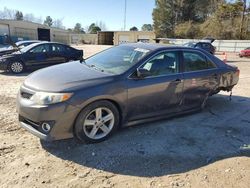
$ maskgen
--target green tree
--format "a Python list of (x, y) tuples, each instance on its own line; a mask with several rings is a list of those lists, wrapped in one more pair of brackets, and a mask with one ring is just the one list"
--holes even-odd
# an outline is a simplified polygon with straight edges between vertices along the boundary
[(82, 27), (80, 23), (76, 23), (74, 28), (73, 31), (77, 33), (85, 33), (83, 28)]
[[(201, 26), (201, 30), (203, 33), (203, 35), (208, 35), (213, 36), (218, 39), (243, 39), (247, 38), (247, 20), (242, 20), (243, 2), (239, 0), (235, 1), (237, 2), (231, 3), (224, 3), (219, 5), (214, 14), (205, 21)], [(241, 30), (241, 25), (242, 27), (242, 33)]]
[(130, 28), (130, 31), (138, 31), (138, 28), (134, 26)]
[(179, 38), (188, 38), (192, 39), (197, 38), (202, 38), (202, 34), (200, 30), (200, 24), (196, 24), (191, 21), (188, 21), (177, 25), (175, 29), (175, 36)]
[(44, 25), (46, 25), (50, 27), (52, 26), (53, 22), (52, 18), (49, 16), (48, 15), (44, 21)]
[(156, 0), (156, 6), (153, 10), (152, 17), (153, 15), (153, 26), (157, 37), (173, 37), (174, 35), (174, 31), (176, 20), (175, 21), (176, 16), (174, 4), (174, 0)]
[(91, 31), (90, 33), (93, 34), (97, 34), (97, 32), (101, 31), (101, 28), (98, 26), (94, 26)]
[(91, 33), (91, 32), (95, 26), (95, 23), (92, 23), (88, 28), (88, 32)]
[(150, 24), (144, 24), (141, 29), (143, 31), (153, 31), (153, 26)]
[(93, 23), (89, 26), (88, 31), (88, 32), (92, 34), (96, 34), (97, 32), (101, 31), (101, 28), (94, 23)]
[(23, 20), (23, 13), (20, 11), (16, 11), (15, 18), (17, 20)]

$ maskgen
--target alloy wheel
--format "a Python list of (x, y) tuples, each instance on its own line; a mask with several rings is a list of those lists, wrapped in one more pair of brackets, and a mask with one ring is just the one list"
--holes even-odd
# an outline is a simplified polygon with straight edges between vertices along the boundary
[(110, 109), (103, 107), (98, 107), (89, 113), (86, 117), (83, 124), (83, 130), (87, 137), (88, 137), (95, 140), (101, 139), (105, 137), (112, 131), (115, 121), (115, 117), (113, 113)]
[(10, 67), (12, 72), (17, 73), (21, 73), (22, 72), (24, 68), (22, 63), (18, 62), (13, 62), (15, 63), (12, 63)]

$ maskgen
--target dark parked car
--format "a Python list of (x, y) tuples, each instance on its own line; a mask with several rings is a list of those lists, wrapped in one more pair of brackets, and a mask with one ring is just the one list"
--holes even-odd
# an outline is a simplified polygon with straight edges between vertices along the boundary
[(240, 51), (239, 56), (240, 57), (250, 57), (250, 47), (248, 48), (247, 48), (243, 50)]
[(10, 54), (14, 52), (18, 51), (23, 48), (29, 45), (34, 43), (38, 43), (42, 41), (34, 40), (29, 40), (27, 41), (20, 41), (16, 42), (14, 46), (10, 46), (7, 48), (0, 49), (0, 56)]
[(0, 59), (0, 70), (10, 71), (14, 73), (20, 73), (30, 68), (39, 68), (54, 65), (71, 61), (76, 60), (82, 60), (83, 58), (83, 52), (84, 51), (75, 49), (67, 45), (51, 42), (43, 42), (39, 43), (35, 43), (23, 48), (20, 50), (11, 54), (3, 56)]
[(238, 68), (226, 64), (214, 56), (201, 49), (178, 47), (168, 47), (150, 44), (136, 43), (138, 44), (126, 44), (111, 48), (95, 55), (89, 58), (84, 62), (73, 62), (55, 66), (40, 70), (33, 73), (26, 79), (20, 89), (17, 101), (17, 108), (19, 115), (19, 119), (21, 126), (42, 139), (49, 140), (55, 140), (69, 138), (74, 136), (82, 141), (93, 142), (101, 141), (107, 138), (121, 126), (126, 126), (147, 121), (150, 121), (195, 111), (204, 108), (208, 97), (220, 90), (230, 91), (237, 84), (239, 77), (239, 72)]
[(207, 51), (208, 52), (212, 54), (215, 54), (216, 48), (209, 42), (205, 42), (206, 41), (202, 42), (191, 42), (184, 44), (184, 46), (189, 47), (196, 48), (200, 48)]

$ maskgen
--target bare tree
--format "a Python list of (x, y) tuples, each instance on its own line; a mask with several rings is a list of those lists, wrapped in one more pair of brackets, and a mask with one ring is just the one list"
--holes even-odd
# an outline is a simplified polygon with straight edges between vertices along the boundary
[(10, 9), (9, 9), (6, 7), (4, 7), (3, 11), (0, 11), (0, 18), (3, 19), (15, 19), (16, 14), (16, 10)]
[(36, 22), (34, 21), (36, 21), (35, 16), (31, 13), (27, 13), (29, 14), (25, 14), (23, 19), (26, 21)]
[(60, 19), (55, 19), (53, 22), (52, 26), (57, 28), (64, 29), (65, 29), (65, 26), (63, 26), (63, 19), (62, 18)]
[(107, 29), (105, 22), (101, 21), (96, 21), (95, 26), (98, 26), (102, 31), (106, 31)]

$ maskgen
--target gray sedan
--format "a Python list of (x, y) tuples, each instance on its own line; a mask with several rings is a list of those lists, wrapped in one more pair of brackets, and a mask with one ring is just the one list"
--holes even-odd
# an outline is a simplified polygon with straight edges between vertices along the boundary
[(17, 100), (17, 108), (19, 115), (19, 119), (21, 126), (42, 139), (49, 140), (54, 140), (70, 138), (74, 136), (82, 141), (89, 142), (99, 142), (104, 140), (114, 133), (119, 127), (131, 125), (196, 111), (204, 108), (208, 97), (219, 92), (221, 90), (230, 91), (237, 84), (239, 77), (239, 71), (237, 67), (233, 67), (224, 63), (220, 60), (212, 55), (201, 49), (188, 48), (184, 47), (169, 47), (151, 44), (146, 44), (138, 43), (136, 44), (126, 44), (114, 47), (99, 53), (89, 58), (82, 62), (78, 61), (54, 66), (37, 71), (31, 74), (24, 82), (20, 89)]

